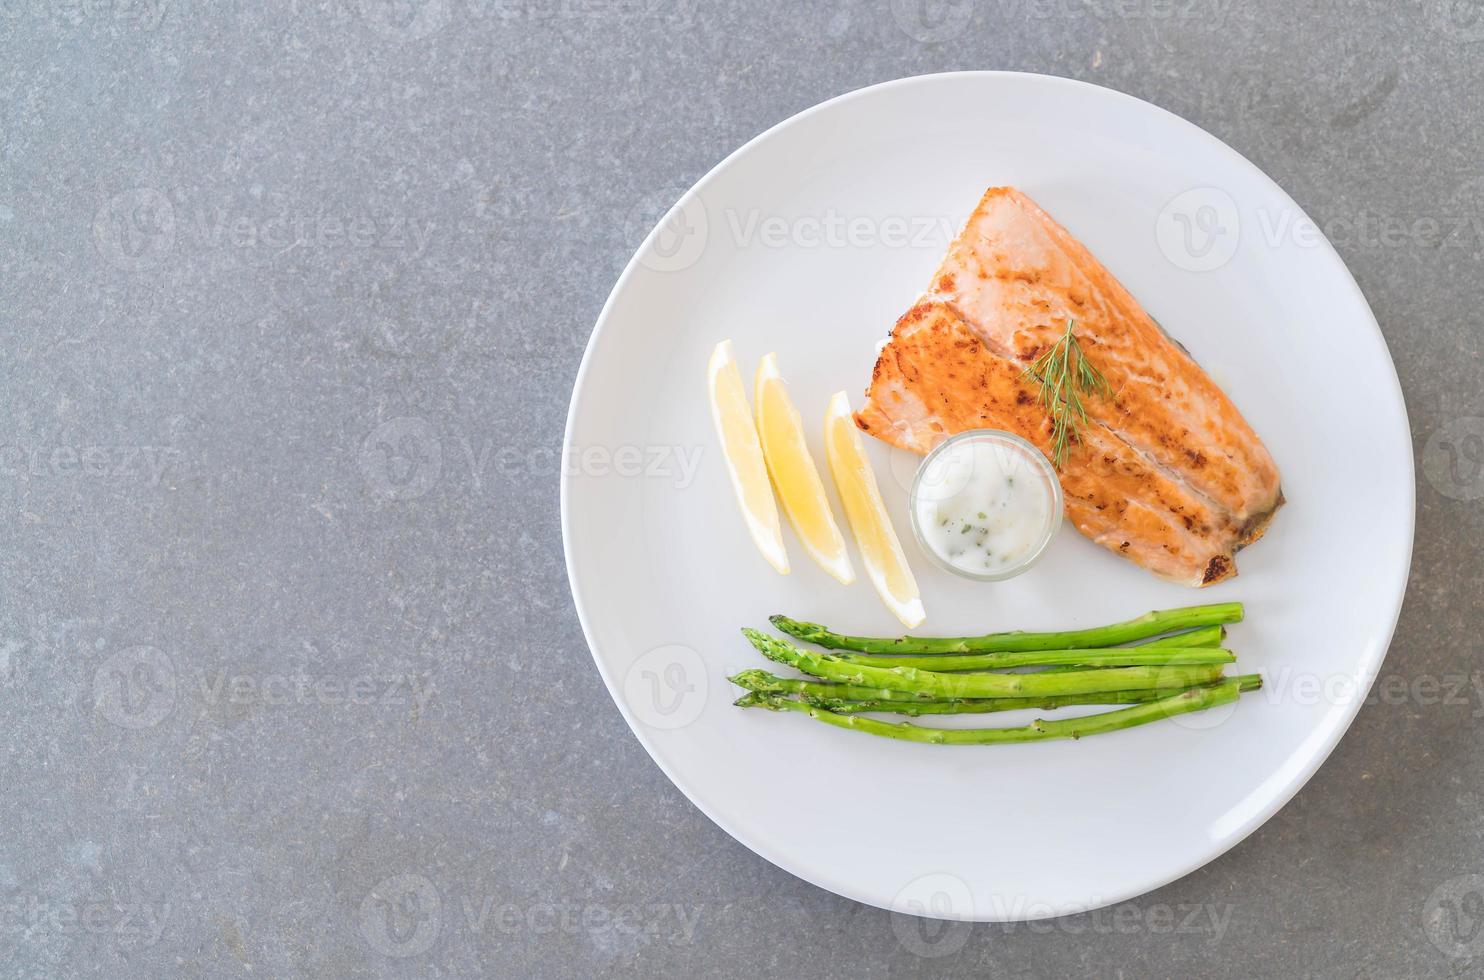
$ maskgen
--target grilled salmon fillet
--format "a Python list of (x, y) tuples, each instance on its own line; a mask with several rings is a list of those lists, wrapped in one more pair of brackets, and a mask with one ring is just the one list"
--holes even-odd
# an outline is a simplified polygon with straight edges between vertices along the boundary
[(1171, 340), (1118, 281), (1081, 244), (1028, 197), (1011, 187), (989, 189), (936, 272), (927, 296), (953, 305), (983, 342), (1026, 362), (1060, 337), (1068, 320), (1074, 320), (1079, 343), (1111, 384), (1115, 398), (1087, 400), (1091, 416), (1240, 519), (1262, 518), (1272, 513), (1280, 498), (1278, 471), (1266, 448), (1222, 391), (1180, 346)]
[(1277, 468), (1266, 448), (1222, 391), (1082, 245), (1025, 195), (1011, 188), (990, 188), (951, 247), (923, 299), (898, 322), (878, 361), (857, 423), (866, 431), (896, 446), (924, 454), (949, 435), (971, 428), (999, 428), (1022, 435), (1050, 455), (1051, 421), (1023, 370), (1074, 321), (1079, 344), (1111, 384), (1111, 396), (1084, 398), (1090, 421), (1060, 471), (1069, 517), (1083, 534), (1167, 579), (1201, 587), (1236, 574), (1234, 552), (1259, 537), (1283, 500)]

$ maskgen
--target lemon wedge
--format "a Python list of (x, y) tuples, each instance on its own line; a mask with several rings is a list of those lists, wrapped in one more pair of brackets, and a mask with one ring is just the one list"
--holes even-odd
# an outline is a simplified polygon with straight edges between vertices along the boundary
[(765, 462), (783, 511), (793, 526), (807, 553), (828, 573), (843, 584), (851, 584), (855, 578), (843, 537), (835, 520), (816, 466), (807, 447), (801, 417), (791, 400), (779, 371), (776, 354), (770, 353), (761, 360), (755, 379), (754, 409)]
[(731, 340), (726, 340), (717, 345), (710, 358), (708, 366), (708, 385), (713, 419), (734, 490), (750, 535), (765, 559), (781, 574), (789, 573), (789, 564), (782, 537), (779, 517), (752, 411), (748, 404), (741, 376), (733, 355)]
[(825, 420), (825, 445), (828, 462), (869, 579), (889, 609), (910, 629), (923, 623), (925, 613), (919, 590), (886, 510), (860, 434), (854, 420), (847, 395), (843, 391), (834, 395), (829, 404)]

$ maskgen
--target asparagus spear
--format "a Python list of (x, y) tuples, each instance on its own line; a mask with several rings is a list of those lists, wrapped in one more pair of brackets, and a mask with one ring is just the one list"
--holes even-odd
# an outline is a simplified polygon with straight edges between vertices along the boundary
[(765, 694), (790, 694), (847, 700), (931, 701), (932, 695), (902, 692), (876, 687), (822, 682), (817, 680), (807, 680), (779, 677), (761, 669), (747, 669), (729, 678), (734, 683), (750, 691)]
[(1146, 647), (1171, 647), (1194, 648), (1221, 647), (1226, 634), (1226, 627), (1221, 625), (1213, 625), (1167, 636), (1140, 644)]
[[(839, 694), (797, 692), (805, 703), (841, 714), (872, 712), (901, 714), (909, 716), (990, 713), (1026, 709), (1050, 710), (1066, 706), (1085, 705), (1139, 704), (1172, 696), (1181, 692), (1182, 688), (1158, 688), (1149, 690), (1114, 692), (1085, 695), (1066, 695), (1019, 698), (965, 699), (950, 701), (903, 700), (899, 692), (877, 692), (890, 696), (885, 698), (846, 699)], [(1251, 674), (1232, 677), (1243, 693), (1261, 688), (1261, 675)], [(781, 691), (754, 691), (735, 702), (740, 706), (754, 706), (756, 697), (785, 693)], [(846, 688), (846, 685), (813, 684), (815, 688)], [(867, 691), (871, 689), (849, 688), (855, 691)]]
[(1023, 727), (980, 729), (945, 729), (927, 728), (907, 723), (886, 722), (856, 714), (840, 714), (805, 702), (774, 695), (753, 694), (742, 699), (747, 705), (802, 713), (827, 724), (894, 739), (935, 744), (1001, 744), (1081, 737), (1119, 730), (1235, 701), (1240, 693), (1240, 683), (1234, 679), (1221, 683), (1188, 689), (1169, 697), (1134, 706), (1077, 718), (1054, 720), (1038, 719)]
[(839, 660), (849, 663), (881, 667), (914, 667), (925, 670), (950, 672), (992, 670), (1024, 666), (1067, 665), (1095, 667), (1219, 664), (1233, 662), (1237, 658), (1228, 649), (1212, 648), (1143, 647), (1055, 650), (933, 656), (896, 656), (846, 653), (835, 655)]
[[(740, 687), (759, 694), (793, 695), (835, 710), (831, 705), (883, 705), (879, 708), (854, 708), (858, 711), (872, 710), (893, 711), (899, 702), (905, 714), (921, 706), (963, 704), (984, 712), (1016, 710), (1022, 708), (1052, 708), (1066, 705), (1140, 703), (1177, 693), (1184, 688), (1161, 688), (1136, 691), (1012, 698), (937, 700), (931, 695), (910, 693), (875, 687), (777, 676), (765, 670), (753, 668), (739, 672), (728, 679)], [(1244, 684), (1244, 690), (1255, 690), (1260, 684), (1260, 674), (1238, 676)], [(928, 713), (950, 713), (954, 712), (931, 711)]]
[(1122, 623), (1082, 630), (1037, 633), (1020, 631), (996, 633), (973, 637), (925, 637), (879, 638), (841, 635), (819, 624), (797, 621), (781, 615), (769, 617), (774, 626), (788, 635), (830, 649), (883, 654), (946, 654), (1106, 647), (1179, 630), (1241, 621), (1243, 613), (1242, 603), (1232, 602), (1150, 612)]
[(742, 632), (762, 655), (823, 679), (849, 684), (880, 687), (910, 693), (925, 693), (940, 699), (1033, 696), (1056, 694), (1081, 694), (1166, 687), (1185, 687), (1216, 682), (1222, 676), (1222, 665), (1130, 667), (1045, 673), (1009, 674), (956, 674), (926, 671), (911, 667), (883, 668), (845, 662), (830, 655), (801, 650), (791, 644), (746, 627)]

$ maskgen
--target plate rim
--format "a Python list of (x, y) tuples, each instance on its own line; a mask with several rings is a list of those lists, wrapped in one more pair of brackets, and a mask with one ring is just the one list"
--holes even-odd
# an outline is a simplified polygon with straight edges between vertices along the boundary
[[(952, 909), (946, 919), (971, 922), (1010, 922), (1054, 918), (1121, 904), (1164, 887), (1221, 858), (1268, 822), (1298, 794), (1329, 759), (1363, 707), (1391, 648), (1406, 596), (1414, 557), (1416, 516), (1416, 463), (1409, 416), (1395, 361), (1370, 304), (1346, 262), (1321, 230), (1317, 236), (1321, 247), (1341, 268), (1391, 369), (1390, 398), (1402, 421), (1407, 467), (1413, 478), (1407, 482), (1406, 562), (1391, 602), (1390, 622), (1374, 666), (1349, 707), (1349, 715), (1274, 800), (1257, 811), (1213, 851), (1174, 872), (1108, 896), (1097, 896), (1078, 910), (1034, 910), (1026, 916), (996, 916), (989, 910), (972, 909), (975, 914), (959, 915)], [(1179, 115), (1142, 98), (1097, 84), (1046, 73), (1003, 70), (967, 70), (910, 75), (857, 88), (825, 100), (786, 117), (740, 145), (703, 174), (661, 216), (626, 263), (597, 316), (574, 378), (563, 432), (562, 459), (570, 452), (581, 392), (591, 366), (593, 351), (618, 299), (670, 214), (690, 203), (708, 183), (753, 146), (794, 125), (839, 104), (865, 98), (882, 91), (965, 78), (1009, 78), (1084, 90), (1093, 96), (1131, 103), (1165, 116), (1198, 138), (1210, 141), (1219, 152), (1261, 177), (1300, 220), (1310, 221), (1308, 215), (1268, 173), (1217, 136)], [(841, 897), (890, 912), (908, 915), (845, 883), (805, 869), (762, 842), (751, 842), (732, 822), (698, 800), (657, 753), (645, 731), (628, 708), (618, 686), (599, 657), (576, 574), (570, 520), (572, 474), (559, 467), (559, 502), (564, 564), (571, 596), (587, 648), (610, 696), (633, 735), (672, 785), (710, 821), (748, 850), (791, 875)]]

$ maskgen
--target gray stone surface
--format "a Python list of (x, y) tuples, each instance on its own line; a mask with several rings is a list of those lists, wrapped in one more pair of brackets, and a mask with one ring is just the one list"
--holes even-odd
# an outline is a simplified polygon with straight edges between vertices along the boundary
[[(1484, 685), (1475, 663), (1484, 616), (1484, 391), (1479, 353), (1484, 305), (1484, 9), (1477, 0), (1262, 2), (1223, 0), (846, 0), (728, 5), (710, 0), (430, 0), (187, 4), (178, 0), (0, 0), (0, 860), (0, 974), (6, 977), (797, 976), (1467, 976), (1483, 967), (1484, 874)], [(772, 867), (720, 832), (669, 784), (629, 733), (591, 665), (567, 595), (557, 514), (556, 459), (570, 387), (592, 320), (650, 221), (719, 158), (766, 127), (834, 94), (906, 74), (989, 67), (1067, 74), (1137, 95), (1193, 120), (1255, 160), (1332, 233), (1384, 326), (1407, 396), (1422, 473), (1411, 591), (1380, 690), (1319, 776), (1263, 830), (1199, 873), (1114, 911), (1028, 926), (928, 928), (827, 894)]]

